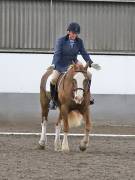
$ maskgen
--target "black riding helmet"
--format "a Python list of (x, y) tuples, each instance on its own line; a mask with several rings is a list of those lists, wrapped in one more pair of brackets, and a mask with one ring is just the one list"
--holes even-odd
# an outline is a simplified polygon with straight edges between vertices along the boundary
[(67, 31), (71, 31), (75, 33), (80, 34), (80, 25), (78, 23), (74, 22), (70, 23), (67, 29)]

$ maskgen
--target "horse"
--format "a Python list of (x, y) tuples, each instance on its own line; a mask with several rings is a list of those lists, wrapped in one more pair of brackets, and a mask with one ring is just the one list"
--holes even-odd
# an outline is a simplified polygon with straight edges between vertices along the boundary
[[(89, 110), (89, 104), (90, 96), (89, 87), (90, 89), (89, 80), (87, 74), (88, 62), (85, 66), (76, 64), (71, 65), (65, 73), (61, 75), (57, 82), (58, 102), (59, 114), (58, 118), (56, 122), (55, 133), (54, 147), (55, 151), (60, 151), (69, 152), (68, 136), (69, 130), (71, 127), (75, 127), (81, 125), (83, 120), (84, 126), (84, 136), (80, 143), (79, 147), (81, 151), (85, 151), (89, 144), (89, 135), (91, 128), (91, 118)], [(42, 127), (42, 131), (41, 136), (39, 141), (39, 145), (41, 149), (44, 149), (47, 144), (47, 138), (46, 131), (48, 118), (50, 97), (50, 93), (46, 91), (45, 87), (46, 87), (47, 80), (50, 76), (53, 70), (52, 68), (48, 68), (47, 72), (43, 75), (41, 79), (40, 90), (40, 101), (42, 113), (42, 121), (41, 125)], [(60, 135), (61, 127), (63, 127), (64, 135), (62, 143), (61, 142)]]

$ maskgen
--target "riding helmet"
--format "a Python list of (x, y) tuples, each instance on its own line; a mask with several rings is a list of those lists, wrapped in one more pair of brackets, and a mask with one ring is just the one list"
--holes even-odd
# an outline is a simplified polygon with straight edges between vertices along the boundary
[(70, 23), (67, 29), (67, 31), (71, 31), (75, 33), (80, 34), (80, 25), (78, 23), (74, 22)]

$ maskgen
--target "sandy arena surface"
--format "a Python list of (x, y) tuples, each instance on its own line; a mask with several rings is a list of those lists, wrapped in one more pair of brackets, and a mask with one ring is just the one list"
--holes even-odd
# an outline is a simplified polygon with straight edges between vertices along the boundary
[[(54, 137), (48, 137), (48, 147), (44, 150), (39, 150), (37, 147), (39, 139), (39, 136), (6, 136), (0, 135), (0, 180), (135, 180), (135, 137), (130, 138), (124, 137), (125, 138), (112, 137), (91, 137), (90, 145), (86, 152), (80, 152), (79, 148), (79, 143), (82, 137), (69, 137), (70, 152), (67, 154), (60, 152), (55, 152), (53, 147)], [(133, 96), (102, 96), (96, 96), (97, 102), (91, 109), (92, 115), (92, 121), (93, 127), (91, 133), (112, 134), (135, 134), (135, 114), (134, 107), (135, 97)], [(32, 132), (41, 133), (41, 117), (39, 101), (39, 95), (25, 94), (27, 95), (13, 94), (2, 94), (0, 97), (1, 100), (0, 105), (0, 132)], [(58, 111), (50, 111), (47, 132), (55, 133), (54, 132), (55, 123), (58, 116)], [(83, 133), (83, 127), (71, 129), (69, 133)]]
[(90, 147), (84, 152), (80, 152), (78, 147), (81, 137), (69, 137), (70, 152), (67, 154), (60, 152), (55, 152), (53, 145), (54, 137), (48, 137), (48, 147), (44, 150), (38, 150), (37, 145), (39, 138), (38, 136), (31, 136), (27, 137), (21, 136), (0, 136), (0, 180), (64, 180), (126, 180), (135, 180), (135, 138), (125, 138), (91, 137)]

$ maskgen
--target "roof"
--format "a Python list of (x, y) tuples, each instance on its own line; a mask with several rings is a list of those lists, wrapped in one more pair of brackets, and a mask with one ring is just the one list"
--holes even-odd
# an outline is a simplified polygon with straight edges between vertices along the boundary
[[(129, 3), (129, 2), (135, 3), (135, 0), (68, 0), (68, 1), (74, 1), (74, 2), (77, 1), (80, 2), (83, 1), (83, 2), (124, 2), (124, 3)], [(67, 1), (67, 0), (61, 0), (61, 1)], [(53, 2), (54, 0), (51, 0)], [(55, 1), (57, 1), (55, 0)]]

